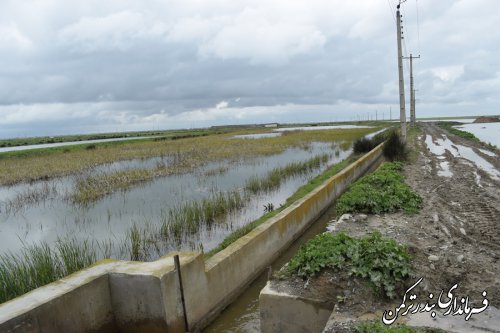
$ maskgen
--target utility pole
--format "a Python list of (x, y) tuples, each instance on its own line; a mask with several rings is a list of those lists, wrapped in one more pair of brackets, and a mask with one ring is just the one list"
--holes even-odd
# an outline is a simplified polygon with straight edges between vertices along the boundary
[(402, 19), (401, 21), (400, 7), (401, 3), (406, 2), (401, 0), (397, 6), (397, 36), (398, 58), (399, 85), (399, 89), (400, 111), (401, 133), (403, 142), (406, 142), (406, 124), (405, 101), (404, 80), (403, 73), (403, 64), (402, 45), (401, 41), (403, 37), (401, 29), (401, 25)]
[(413, 59), (419, 59), (420, 55), (417, 57), (413, 57), (410, 53), (410, 57), (406, 57), (403, 59), (409, 59), (410, 61), (410, 118), (411, 126), (415, 128), (416, 123), (415, 104), (415, 91), (414, 87), (413, 66)]

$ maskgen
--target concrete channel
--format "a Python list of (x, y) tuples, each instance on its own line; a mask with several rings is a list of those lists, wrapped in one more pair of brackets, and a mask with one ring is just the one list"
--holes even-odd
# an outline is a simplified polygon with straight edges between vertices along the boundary
[[(320, 216), (330, 207), (334, 200), (344, 192), (347, 187), (381, 159), (383, 145), (379, 145), (313, 191), (206, 261), (200, 253), (171, 253), (153, 262), (135, 262), (104, 260), (86, 269), (0, 305), (0, 332), (22, 333), (27, 332), (185, 332), (182, 297), (185, 303), (188, 324), (192, 333), (201, 330), (244, 291), (252, 281), (283, 253)], [(178, 276), (174, 266), (174, 257), (178, 254), (180, 258), (184, 292), (181, 298)]]

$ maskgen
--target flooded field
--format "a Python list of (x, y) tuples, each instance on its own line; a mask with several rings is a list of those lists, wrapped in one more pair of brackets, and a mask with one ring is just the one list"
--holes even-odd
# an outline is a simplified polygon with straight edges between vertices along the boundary
[[(230, 156), (219, 153), (206, 153), (206, 161), (199, 162), (198, 152), (196, 160), (184, 157), (208, 138), (194, 138), (190, 146), (174, 142), (179, 147), (168, 150), (174, 152), (159, 156), (121, 160), (100, 164), (62, 176), (41, 176), (42, 180), (21, 181), (9, 186), (0, 186), (0, 254), (19, 254), (33, 245), (46, 245), (50, 247), (66, 242), (73, 244), (90, 244), (97, 258), (109, 257), (118, 259), (153, 260), (175, 249), (205, 251), (212, 249), (234, 230), (260, 217), (266, 212), (279, 207), (299, 187), (330, 165), (340, 162), (350, 155), (353, 139), (378, 130), (378, 128), (346, 130), (340, 135), (326, 131), (287, 135), (282, 138), (267, 137), (253, 140), (250, 148), (240, 144), (249, 140), (236, 140), (230, 135), (219, 138), (215, 142), (229, 143), (241, 149), (256, 149), (251, 154)], [(131, 144), (119, 149), (132, 150), (142, 144)], [(219, 144), (213, 148), (233, 152), (229, 148)], [(293, 144), (284, 144), (291, 139)]]
[(455, 126), (456, 128), (473, 134), (480, 140), (486, 143), (490, 143), (500, 148), (500, 122), (496, 122), (494, 123), (482, 123), (466, 124), (458, 126)]

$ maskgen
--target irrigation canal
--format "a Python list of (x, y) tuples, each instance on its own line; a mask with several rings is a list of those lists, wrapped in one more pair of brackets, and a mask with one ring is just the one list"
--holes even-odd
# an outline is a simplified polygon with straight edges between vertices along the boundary
[[(221, 313), (217, 319), (204, 329), (204, 333), (238, 332), (247, 333), (256, 333), (260, 332), (260, 320), (259, 297), (260, 292), (264, 287), (267, 282), (268, 274), (267, 269), (230, 305)], [(335, 218), (335, 206), (331, 205), (329, 209), (312, 224), (278, 259), (273, 262), (272, 267), (273, 271), (278, 270), (287, 262), (292, 258), (300, 246), (316, 235), (324, 231), (328, 222)]]

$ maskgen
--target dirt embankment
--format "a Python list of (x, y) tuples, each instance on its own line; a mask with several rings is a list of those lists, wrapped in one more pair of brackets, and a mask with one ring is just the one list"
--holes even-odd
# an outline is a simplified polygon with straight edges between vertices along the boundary
[[(484, 298), (481, 292), (486, 291), (490, 305), (500, 308), (500, 181), (491, 176), (473, 162), (443, 149), (444, 154), (438, 156), (428, 149), (426, 142), (431, 136), (435, 144), (446, 135), (451, 142), (448, 149), (458, 145), (470, 149), (499, 171), (500, 159), (498, 155), (479, 150), (480, 145), (445, 132), (431, 123), (423, 123), (422, 128), (423, 133), (417, 136), (410, 143), (416, 151), (405, 166), (406, 181), (424, 200), (423, 206), (419, 214), (409, 215), (402, 213), (375, 215), (355, 215), (340, 223), (335, 223), (335, 232), (343, 231), (352, 236), (362, 236), (372, 231), (379, 230), (383, 235), (396, 239), (397, 243), (406, 244), (413, 259), (414, 277), (407, 282), (406, 289), (419, 278), (424, 278), (417, 291), (425, 297), (432, 293), (438, 295), (441, 290), (447, 291), (455, 284), (459, 285), (454, 295), (468, 296), (474, 304), (481, 304)], [(358, 280), (338, 274), (325, 273), (309, 282), (304, 289), (304, 281), (297, 280), (290, 286), (302, 296), (317, 298), (327, 294), (328, 301), (334, 303), (335, 311), (340, 317), (363, 319), (380, 319), (383, 310), (394, 308), (394, 304), (400, 304), (405, 289), (400, 290), (401, 298), (392, 301), (375, 295)], [(442, 172), (443, 162), (447, 165), (452, 175), (444, 176)], [(338, 326), (334, 332), (345, 332)]]
[(475, 119), (473, 123), (485, 123), (500, 122), (500, 118), (496, 117), (480, 117), (476, 119)]

